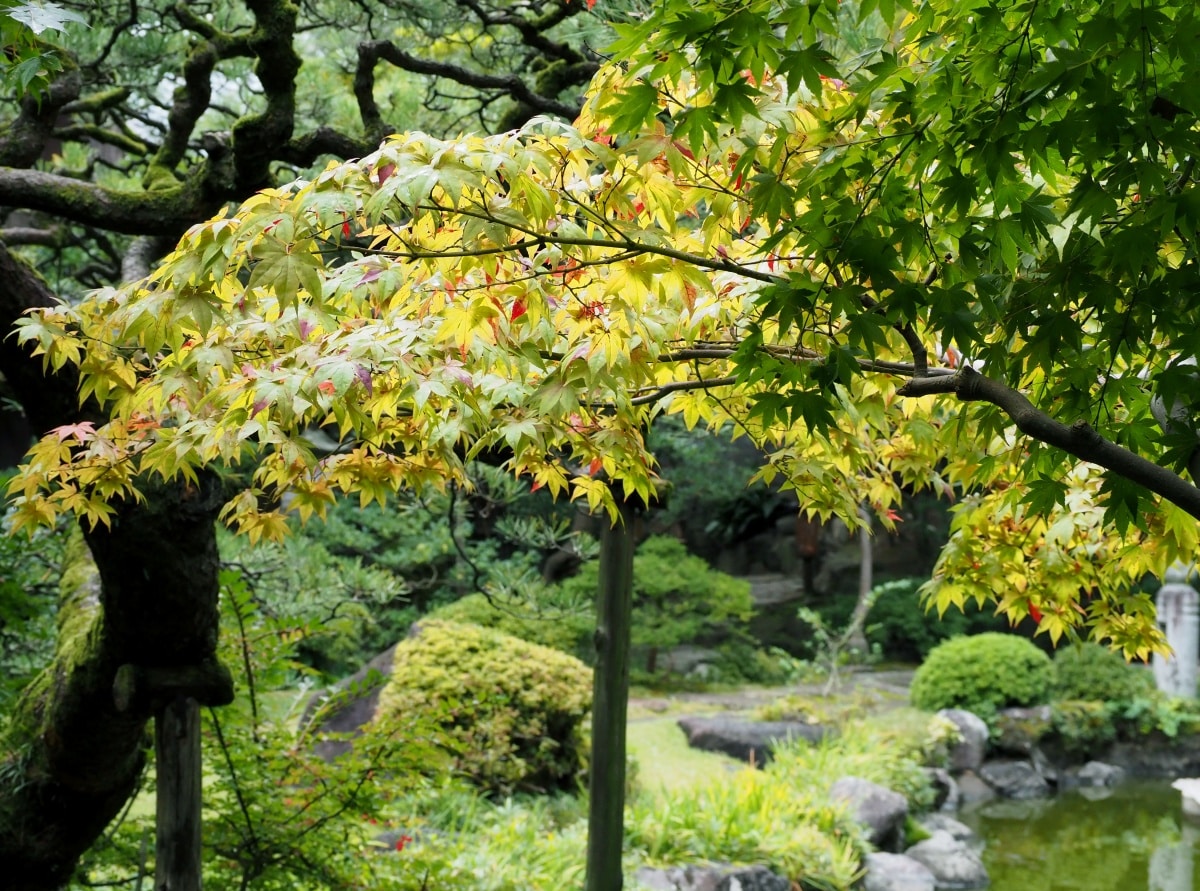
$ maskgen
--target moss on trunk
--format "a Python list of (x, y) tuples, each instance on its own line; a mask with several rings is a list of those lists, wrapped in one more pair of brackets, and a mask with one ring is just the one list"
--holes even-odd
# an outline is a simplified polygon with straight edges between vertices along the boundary
[(5, 866), (5, 888), (14, 891), (50, 891), (69, 879), (78, 861), (132, 794), (145, 761), (149, 709), (121, 713), (113, 703), (113, 682), (120, 665), (183, 666), (214, 658), (217, 635), (217, 558), (214, 521), (222, 496), (215, 480), (204, 486), (169, 485), (150, 490), (146, 504), (122, 505), (111, 530), (95, 529), (73, 540), (61, 587), (58, 637), (54, 659), (21, 697), (0, 740), (0, 862)]

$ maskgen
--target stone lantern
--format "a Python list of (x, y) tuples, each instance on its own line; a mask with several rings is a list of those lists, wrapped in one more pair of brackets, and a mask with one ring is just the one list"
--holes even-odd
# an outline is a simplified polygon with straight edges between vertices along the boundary
[(1197, 580), (1197, 567), (1176, 564), (1167, 571), (1164, 582), (1156, 597), (1157, 620), (1172, 651), (1171, 656), (1153, 655), (1153, 669), (1157, 688), (1164, 693), (1181, 698), (1196, 699), (1197, 663), (1200, 656), (1200, 594), (1193, 585)]

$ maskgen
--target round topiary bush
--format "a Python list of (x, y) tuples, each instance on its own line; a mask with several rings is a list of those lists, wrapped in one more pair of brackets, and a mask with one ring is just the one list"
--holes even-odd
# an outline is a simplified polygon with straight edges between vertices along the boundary
[(494, 605), (482, 593), (474, 593), (438, 608), (430, 614), (430, 618), (457, 623), (466, 623), (494, 629), (529, 642), (552, 648), (579, 657), (586, 657), (595, 626), (594, 617), (590, 610), (583, 612), (551, 608), (538, 612), (516, 606), (506, 607)]
[(1054, 660), (1056, 675), (1053, 693), (1055, 699), (1126, 703), (1151, 694), (1155, 687), (1153, 676), (1145, 668), (1129, 664), (1118, 654), (1096, 643), (1085, 643), (1066, 647), (1056, 652)]
[(1047, 701), (1052, 691), (1055, 670), (1050, 658), (1028, 639), (1012, 635), (991, 632), (973, 636), (953, 638), (935, 647), (915, 674), (910, 693), (913, 706), (932, 711), (946, 708), (963, 708), (987, 718), (1000, 708), (1038, 704)]
[(417, 626), (415, 635), (396, 646), (391, 677), (380, 696), (375, 719), (380, 722), (398, 716), (407, 723), (434, 726), (438, 744), (448, 750), (454, 770), (492, 794), (506, 794), (513, 791), (543, 792), (575, 789), (585, 769), (587, 744), (584, 726), (591, 709), (591, 671), (576, 658), (491, 629), (441, 621), (426, 621)]

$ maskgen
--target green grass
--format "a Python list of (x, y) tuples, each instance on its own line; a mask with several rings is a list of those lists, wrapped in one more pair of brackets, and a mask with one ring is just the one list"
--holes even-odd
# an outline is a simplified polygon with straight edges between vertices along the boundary
[(627, 730), (627, 752), (637, 763), (637, 788), (649, 794), (679, 791), (746, 767), (742, 762), (727, 756), (693, 749), (688, 746), (685, 734), (677, 725), (674, 717), (662, 717), (630, 723)]

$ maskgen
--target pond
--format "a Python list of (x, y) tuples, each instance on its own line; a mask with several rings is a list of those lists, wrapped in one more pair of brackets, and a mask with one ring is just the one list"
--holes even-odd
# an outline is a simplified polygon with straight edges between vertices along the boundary
[(961, 813), (957, 816), (987, 842), (983, 858), (992, 880), (992, 891), (1200, 891), (1200, 858), (1195, 851), (1200, 842), (1200, 825), (1182, 817), (1179, 792), (1170, 788), (1169, 781), (1133, 781), (1112, 789), (1067, 791), (1054, 799), (1034, 801), (992, 801)]

